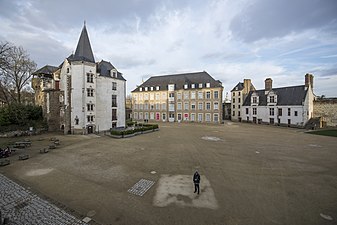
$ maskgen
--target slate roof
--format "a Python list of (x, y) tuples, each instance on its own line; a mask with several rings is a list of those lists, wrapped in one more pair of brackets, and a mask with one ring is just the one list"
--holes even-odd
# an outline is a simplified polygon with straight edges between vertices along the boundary
[(231, 92), (234, 91), (240, 91), (244, 89), (244, 83), (240, 82), (231, 90)]
[(195, 89), (199, 89), (199, 83), (203, 83), (203, 88), (205, 88), (206, 84), (206, 83), (210, 83), (210, 87), (212, 88), (217, 87), (222, 87), (221, 81), (213, 79), (207, 72), (203, 71), (204, 72), (185, 73), (183, 74), (163, 75), (157, 76), (153, 76), (151, 77), (142, 84), (132, 91), (133, 92), (138, 92), (140, 87), (154, 87), (159, 86), (161, 91), (162, 90), (168, 90), (168, 84), (175, 84), (175, 90), (184, 89), (184, 85), (187, 84), (189, 89), (191, 88), (191, 84), (195, 84)]
[(102, 60), (100, 61), (102, 62), (97, 63), (97, 72), (100, 73), (100, 76), (111, 77), (110, 72), (113, 68), (114, 69), (117, 71), (117, 75), (116, 79), (125, 80), (125, 79), (122, 75), (122, 73), (118, 72), (114, 66), (109, 62)]
[(31, 74), (36, 75), (49, 75), (51, 78), (53, 74), (58, 68), (58, 67), (47, 65), (39, 69), (33, 73)]
[[(273, 88), (272, 90), (277, 96), (277, 104), (275, 105), (302, 105), (305, 100), (306, 94), (307, 94), (307, 90), (305, 89), (305, 85), (301, 85), (299, 86), (294, 86), (277, 88)], [(248, 95), (243, 104), (243, 106), (250, 106), (251, 104), (251, 97), (253, 93), (257, 93), (259, 97), (259, 106), (266, 106), (267, 104), (267, 95), (265, 95), (265, 89), (262, 90), (250, 91)]]
[(68, 58), (69, 61), (85, 61), (95, 63), (95, 61), (92, 49), (90, 43), (87, 30), (85, 24), (84, 26), (79, 39), (75, 53), (75, 54), (70, 55)]

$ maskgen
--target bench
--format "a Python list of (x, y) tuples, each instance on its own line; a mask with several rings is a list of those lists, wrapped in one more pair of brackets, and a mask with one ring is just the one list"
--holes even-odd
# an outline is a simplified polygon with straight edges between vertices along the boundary
[(40, 150), (41, 155), (42, 154), (47, 153), (49, 152), (48, 148), (44, 148)]
[(10, 164), (10, 160), (8, 159), (0, 159), (0, 166), (5, 166)]
[(20, 155), (19, 156), (19, 160), (24, 160), (29, 159), (29, 155), (27, 154), (22, 154)]

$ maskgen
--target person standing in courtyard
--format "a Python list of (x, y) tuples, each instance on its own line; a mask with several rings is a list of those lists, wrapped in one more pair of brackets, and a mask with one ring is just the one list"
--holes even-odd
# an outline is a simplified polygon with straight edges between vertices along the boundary
[(194, 193), (195, 193), (197, 192), (199, 195), (200, 191), (200, 185), (199, 187), (200, 181), (200, 173), (199, 175), (198, 171), (196, 171), (193, 176), (193, 180), (195, 189)]

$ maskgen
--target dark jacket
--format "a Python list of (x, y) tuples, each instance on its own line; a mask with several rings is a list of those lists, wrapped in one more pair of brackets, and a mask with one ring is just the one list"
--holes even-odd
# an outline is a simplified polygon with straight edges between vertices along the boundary
[(200, 176), (198, 172), (195, 172), (194, 176), (193, 177), (193, 182), (199, 184), (200, 182)]

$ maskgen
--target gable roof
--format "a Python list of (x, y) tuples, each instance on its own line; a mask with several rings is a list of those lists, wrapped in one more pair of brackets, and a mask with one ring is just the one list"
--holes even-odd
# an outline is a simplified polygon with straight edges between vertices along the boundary
[(86, 27), (86, 25), (84, 24), (77, 46), (75, 53), (75, 54), (70, 55), (68, 58), (68, 60), (73, 61), (85, 61), (94, 63), (95, 61), (91, 46)]
[(36, 75), (47, 75), (51, 77), (52, 77), (53, 73), (58, 69), (58, 67), (47, 65), (45, 65), (45, 66), (37, 70), (33, 73), (31, 74)]
[[(273, 88), (272, 90), (277, 96), (277, 104), (275, 105), (302, 105), (305, 100), (305, 99), (307, 92), (305, 85), (301, 85), (299, 86), (294, 86), (277, 88)], [(262, 90), (250, 91), (248, 95), (243, 104), (243, 106), (250, 106), (251, 104), (251, 97), (253, 93), (256, 93), (259, 97), (259, 106), (266, 106), (267, 104), (267, 96), (269, 96), (265, 94), (265, 89)]]
[[(185, 84), (188, 84), (190, 90), (191, 84), (195, 84), (195, 89), (199, 89), (199, 83), (210, 83), (210, 87), (212, 88), (217, 87), (222, 87), (221, 81), (213, 79), (207, 72), (203, 71), (204, 72), (185, 73), (181, 74), (166, 75), (154, 76), (151, 77), (138, 87), (131, 92), (138, 92), (140, 87), (154, 87), (159, 86), (161, 91), (162, 90), (168, 90), (168, 84), (175, 84), (175, 90), (183, 89)], [(205, 87), (203, 84), (203, 88)]]
[(100, 76), (108, 77), (112, 78), (111, 75), (111, 70), (115, 69), (117, 73), (117, 77), (115, 79), (125, 80), (125, 79), (122, 75), (122, 73), (118, 72), (116, 68), (109, 62), (102, 60), (100, 61), (102, 62), (97, 63), (97, 72), (100, 73)]
[(240, 91), (244, 89), (244, 83), (240, 82), (231, 90), (231, 92), (234, 91)]

